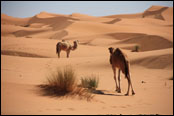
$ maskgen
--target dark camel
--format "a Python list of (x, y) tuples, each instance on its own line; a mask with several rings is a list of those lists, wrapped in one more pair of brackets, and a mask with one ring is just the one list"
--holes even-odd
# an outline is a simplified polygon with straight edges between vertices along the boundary
[[(132, 95), (136, 94), (135, 93), (133, 89), (131, 80), (130, 75), (129, 66), (130, 68), (129, 64), (130, 65), (126, 55), (121, 51), (122, 50), (118, 48), (114, 50), (114, 48), (110, 47), (109, 49), (108, 47), (110, 54), (110, 63), (112, 66), (112, 67), (114, 74), (114, 78), (116, 85), (116, 91), (119, 93), (121, 93), (120, 82), (120, 69), (122, 72), (125, 76), (125, 77), (128, 81), (128, 90), (126, 94), (125, 94), (126, 96), (129, 95), (129, 90), (131, 85), (132, 91)], [(116, 72), (116, 68), (118, 68), (119, 69), (118, 76), (119, 88), (117, 85)]]

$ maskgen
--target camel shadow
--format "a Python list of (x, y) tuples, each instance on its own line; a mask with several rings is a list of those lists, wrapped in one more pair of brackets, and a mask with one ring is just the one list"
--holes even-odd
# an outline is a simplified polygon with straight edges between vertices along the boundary
[(111, 91), (101, 90), (92, 90), (92, 93), (95, 94), (102, 95), (115, 96), (126, 96), (124, 95), (123, 95), (115, 93), (108, 93)]

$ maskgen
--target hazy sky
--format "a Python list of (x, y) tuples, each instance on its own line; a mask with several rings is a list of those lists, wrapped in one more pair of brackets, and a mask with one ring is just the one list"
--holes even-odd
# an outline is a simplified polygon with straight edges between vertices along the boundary
[(17, 17), (30, 17), (35, 15), (43, 11), (50, 12), (48, 13), (65, 14), (80, 13), (89, 15), (94, 16), (104, 16), (118, 14), (123, 14), (138, 13), (142, 12), (153, 5), (157, 5), (173, 7), (173, 1), (1, 1), (1, 13), (4, 13), (10, 16)]

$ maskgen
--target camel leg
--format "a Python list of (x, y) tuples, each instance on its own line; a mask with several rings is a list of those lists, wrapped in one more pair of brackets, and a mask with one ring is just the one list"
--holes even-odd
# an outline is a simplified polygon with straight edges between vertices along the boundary
[(132, 95), (136, 94), (135, 93), (133, 89), (132, 83), (130, 77), (131, 76), (129, 76), (131, 88), (132, 88)]
[(133, 89), (131, 81), (130, 82), (132, 90), (132, 95), (135, 95), (135, 93)]
[(131, 78), (127, 77), (128, 83), (128, 90), (126, 94), (124, 95), (128, 96), (129, 95), (130, 83), (130, 79)]
[(67, 51), (67, 58), (69, 58), (70, 51)]
[(119, 88), (118, 93), (121, 93), (120, 80), (120, 70), (119, 68), (118, 76)]
[(60, 51), (58, 51), (58, 58), (60, 58)]
[(117, 85), (116, 72), (116, 68), (114, 67), (112, 67), (114, 74), (114, 78), (116, 85), (116, 90), (114, 91), (118, 91), (119, 89)]

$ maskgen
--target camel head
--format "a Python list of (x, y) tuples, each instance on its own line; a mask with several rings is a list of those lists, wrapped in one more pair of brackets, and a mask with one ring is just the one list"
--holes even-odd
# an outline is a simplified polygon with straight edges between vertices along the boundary
[(64, 38), (62, 41), (63, 42), (65, 42)]
[(114, 49), (115, 48), (112, 47), (108, 48), (111, 55), (113, 54)]
[(75, 44), (72, 46), (72, 50), (73, 50), (77, 49), (79, 41), (77, 40), (73, 42)]

